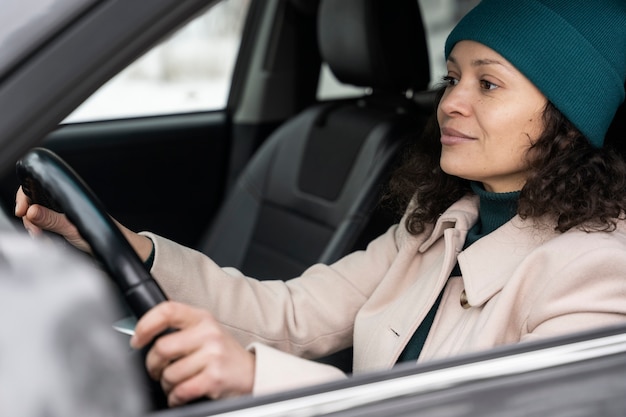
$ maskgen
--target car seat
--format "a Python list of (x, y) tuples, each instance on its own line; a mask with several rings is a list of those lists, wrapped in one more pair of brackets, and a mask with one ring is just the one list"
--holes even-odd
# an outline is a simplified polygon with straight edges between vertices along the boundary
[(307, 267), (317, 262), (331, 263), (350, 251), (369, 220), (392, 161), (404, 142), (418, 135), (430, 109), (424, 110), (407, 96), (407, 92), (427, 89), (430, 77), (426, 41), (419, 8), (415, 0), (390, 1), (382, 0), (321, 0), (318, 11), (318, 40), (321, 56), (339, 81), (359, 87), (368, 87), (371, 93), (352, 99), (323, 102), (306, 109), (276, 129), (254, 155), (234, 185), (199, 248), (222, 266), (232, 266), (257, 279), (287, 279), (298, 276)]

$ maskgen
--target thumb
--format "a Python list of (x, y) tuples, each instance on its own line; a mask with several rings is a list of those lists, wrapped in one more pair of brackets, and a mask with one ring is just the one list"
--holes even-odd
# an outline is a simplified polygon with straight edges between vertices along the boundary
[(51, 210), (39, 205), (34, 204), (29, 207), (26, 213), (26, 218), (33, 224), (43, 229), (48, 230), (54, 231), (54, 227), (58, 227), (58, 220), (55, 215)]
[(64, 214), (59, 213), (40, 205), (31, 205), (28, 209), (24, 218), (24, 224), (30, 233), (35, 235), (40, 233), (40, 230), (46, 230), (57, 234), (63, 237), (71, 244), (82, 251), (90, 253), (91, 250), (88, 244), (81, 236), (77, 229), (67, 218)]
[(31, 205), (26, 212), (26, 219), (31, 223), (41, 229), (53, 232), (70, 239), (77, 239), (78, 233), (75, 227), (67, 218), (64, 214), (59, 213), (40, 205)]

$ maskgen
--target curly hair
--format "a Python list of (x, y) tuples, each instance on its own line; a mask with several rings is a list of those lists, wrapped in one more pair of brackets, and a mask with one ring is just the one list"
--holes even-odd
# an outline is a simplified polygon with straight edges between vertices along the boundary
[[(553, 104), (548, 102), (543, 112), (544, 131), (527, 152), (529, 174), (519, 196), (518, 214), (523, 218), (541, 219), (561, 233), (576, 227), (589, 231), (612, 231), (616, 226), (616, 219), (624, 218), (626, 210), (626, 164), (620, 155), (610, 149), (593, 147), (581, 132), (569, 122)], [(469, 180), (446, 174), (439, 165), (441, 154), (440, 134), (435, 112), (423, 132), (421, 139), (412, 141), (405, 153), (403, 160), (393, 174), (384, 198), (387, 203), (393, 202), (395, 209), (403, 213), (411, 203), (405, 222), (406, 229), (412, 234), (422, 233), (428, 224), (432, 224), (453, 203), (465, 195), (472, 193)], [(440, 101), (444, 89), (439, 89), (436, 102)]]

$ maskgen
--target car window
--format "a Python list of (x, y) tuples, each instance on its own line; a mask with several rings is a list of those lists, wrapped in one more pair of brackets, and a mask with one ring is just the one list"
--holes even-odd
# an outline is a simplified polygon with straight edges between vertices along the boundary
[[(446, 68), (444, 56), (444, 45), (448, 34), (464, 14), (477, 4), (480, 0), (418, 0), (427, 35), (431, 75), (431, 86), (437, 85), (445, 74)], [(317, 94), (319, 100), (352, 97), (364, 94), (365, 89), (343, 84), (338, 81), (327, 66), (323, 66), (321, 71)]]
[(233, 70), (240, 43), (243, 25), (250, 0), (222, 0), (203, 14), (191, 21), (169, 38), (149, 51), (104, 85), (69, 116), (64, 122), (81, 122), (212, 110), (224, 108), (227, 101)]

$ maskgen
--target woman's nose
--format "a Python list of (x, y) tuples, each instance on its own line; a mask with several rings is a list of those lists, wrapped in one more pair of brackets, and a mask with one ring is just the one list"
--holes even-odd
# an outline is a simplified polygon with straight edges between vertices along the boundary
[(456, 85), (447, 87), (439, 104), (439, 110), (447, 115), (452, 115), (456, 114), (461, 115), (468, 115), (470, 112), (470, 93), (465, 85), (459, 81)]

